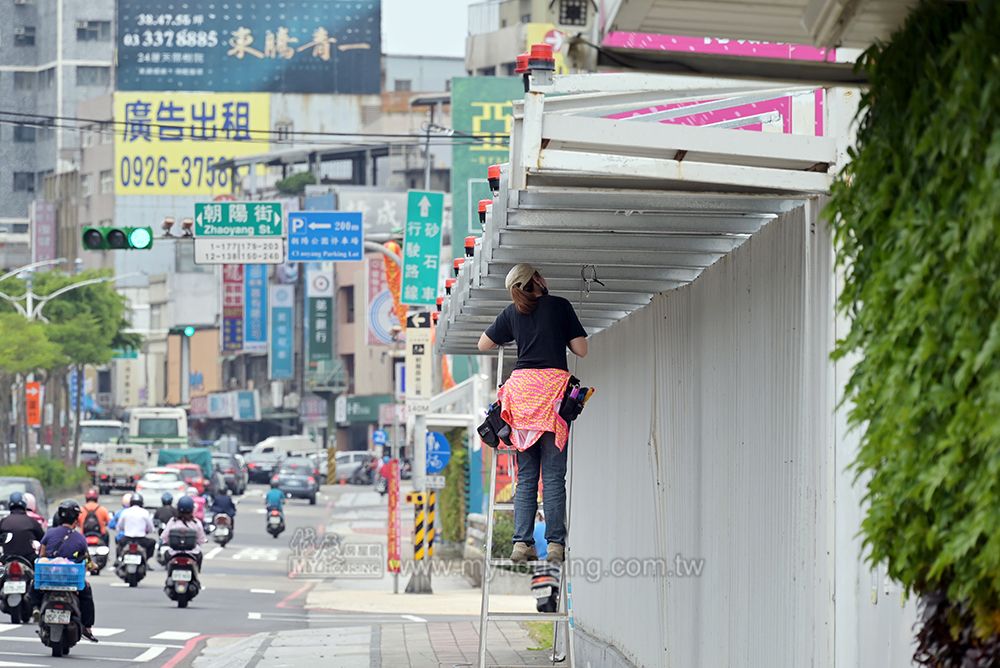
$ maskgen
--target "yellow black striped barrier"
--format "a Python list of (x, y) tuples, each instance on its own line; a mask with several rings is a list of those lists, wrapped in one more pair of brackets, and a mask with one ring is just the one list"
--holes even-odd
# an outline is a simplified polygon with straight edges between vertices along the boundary
[(421, 502), (416, 502), (414, 506), (415, 512), (415, 526), (413, 546), (414, 548), (414, 557), (415, 561), (422, 561), (425, 557), (425, 516), (424, 505), (421, 498)]
[(434, 552), (433, 550), (435, 534), (435, 514), (436, 492), (430, 491), (428, 494), (427, 522), (426, 533), (427, 553), (428, 557), (432, 557)]

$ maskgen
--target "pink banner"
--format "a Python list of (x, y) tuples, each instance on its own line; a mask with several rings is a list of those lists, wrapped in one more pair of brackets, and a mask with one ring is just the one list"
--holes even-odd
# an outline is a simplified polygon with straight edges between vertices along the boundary
[(622, 32), (608, 33), (604, 40), (603, 46), (611, 47), (721, 55), (775, 59), (834, 62), (836, 50), (819, 48), (807, 45), (768, 42), (752, 40), (741, 40), (721, 38)]

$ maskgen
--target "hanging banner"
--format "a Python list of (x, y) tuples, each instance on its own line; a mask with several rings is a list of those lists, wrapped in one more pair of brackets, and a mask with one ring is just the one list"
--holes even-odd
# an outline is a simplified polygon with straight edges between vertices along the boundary
[(308, 317), (307, 360), (310, 364), (333, 359), (332, 345), (334, 320), (333, 307), (333, 289), (332, 268), (325, 268), (323, 264), (313, 263), (308, 265), (306, 276), (306, 292)]
[(269, 299), (270, 304), (269, 333), (268, 377), (272, 380), (288, 380), (294, 378), (294, 285), (271, 285)]
[(243, 348), (244, 326), (244, 265), (231, 264), (223, 265), (222, 276), (222, 306), (223, 306), (221, 347), (222, 353), (233, 353), (240, 352)]
[(244, 335), (243, 350), (247, 352), (260, 353), (267, 352), (267, 303), (268, 293), (267, 288), (268, 270), (267, 265), (244, 265), (245, 302), (244, 311)]
[(399, 494), (399, 460), (392, 459), (385, 465), (387, 470), (382, 473), (388, 480), (388, 515), (387, 538), (388, 542), (387, 559), (387, 571), (393, 573), (399, 573), (401, 569)]
[(395, 314), (393, 300), (388, 281), (385, 259), (380, 255), (372, 255), (367, 258), (366, 285), (367, 300), (366, 319), (369, 345), (387, 345), (392, 343), (392, 329), (400, 324)]
[(27, 382), (25, 385), (25, 402), (26, 422), (29, 427), (40, 427), (42, 415), (42, 391), (40, 382)]

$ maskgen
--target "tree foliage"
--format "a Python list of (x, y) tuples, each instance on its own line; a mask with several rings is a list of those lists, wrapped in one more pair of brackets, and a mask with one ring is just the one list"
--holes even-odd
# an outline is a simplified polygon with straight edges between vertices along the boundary
[(66, 359), (58, 345), (49, 340), (45, 327), (39, 322), (28, 322), (19, 314), (8, 312), (0, 314), (0, 372), (7, 374), (24, 374), (36, 371), (52, 369), (65, 363)]
[[(859, 61), (871, 84), (862, 99), (856, 148), (834, 188), (830, 204), (840, 263), (847, 276), (839, 307), (852, 318), (851, 330), (838, 345), (837, 354), (860, 353), (848, 386), (852, 423), (863, 432), (855, 469), (860, 479), (868, 481), (866, 514), (862, 528), (871, 563), (887, 563), (890, 576), (922, 594), (944, 591), (948, 600), (969, 610), (975, 622), (975, 637), (984, 639), (1000, 631), (1000, 422), (1000, 50), (1000, 3), (988, 0), (960, 3), (925, 0), (888, 44), (875, 44)], [(935, 665), (994, 665), (939, 663)]]

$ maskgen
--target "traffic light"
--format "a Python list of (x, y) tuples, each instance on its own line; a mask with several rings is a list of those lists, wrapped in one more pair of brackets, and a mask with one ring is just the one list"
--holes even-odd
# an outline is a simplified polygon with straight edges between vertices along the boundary
[(195, 327), (188, 325), (183, 328), (183, 335), (189, 338), (193, 336), (195, 332)]
[(151, 227), (85, 227), (82, 234), (82, 242), (85, 250), (149, 250), (153, 244), (153, 233)]

